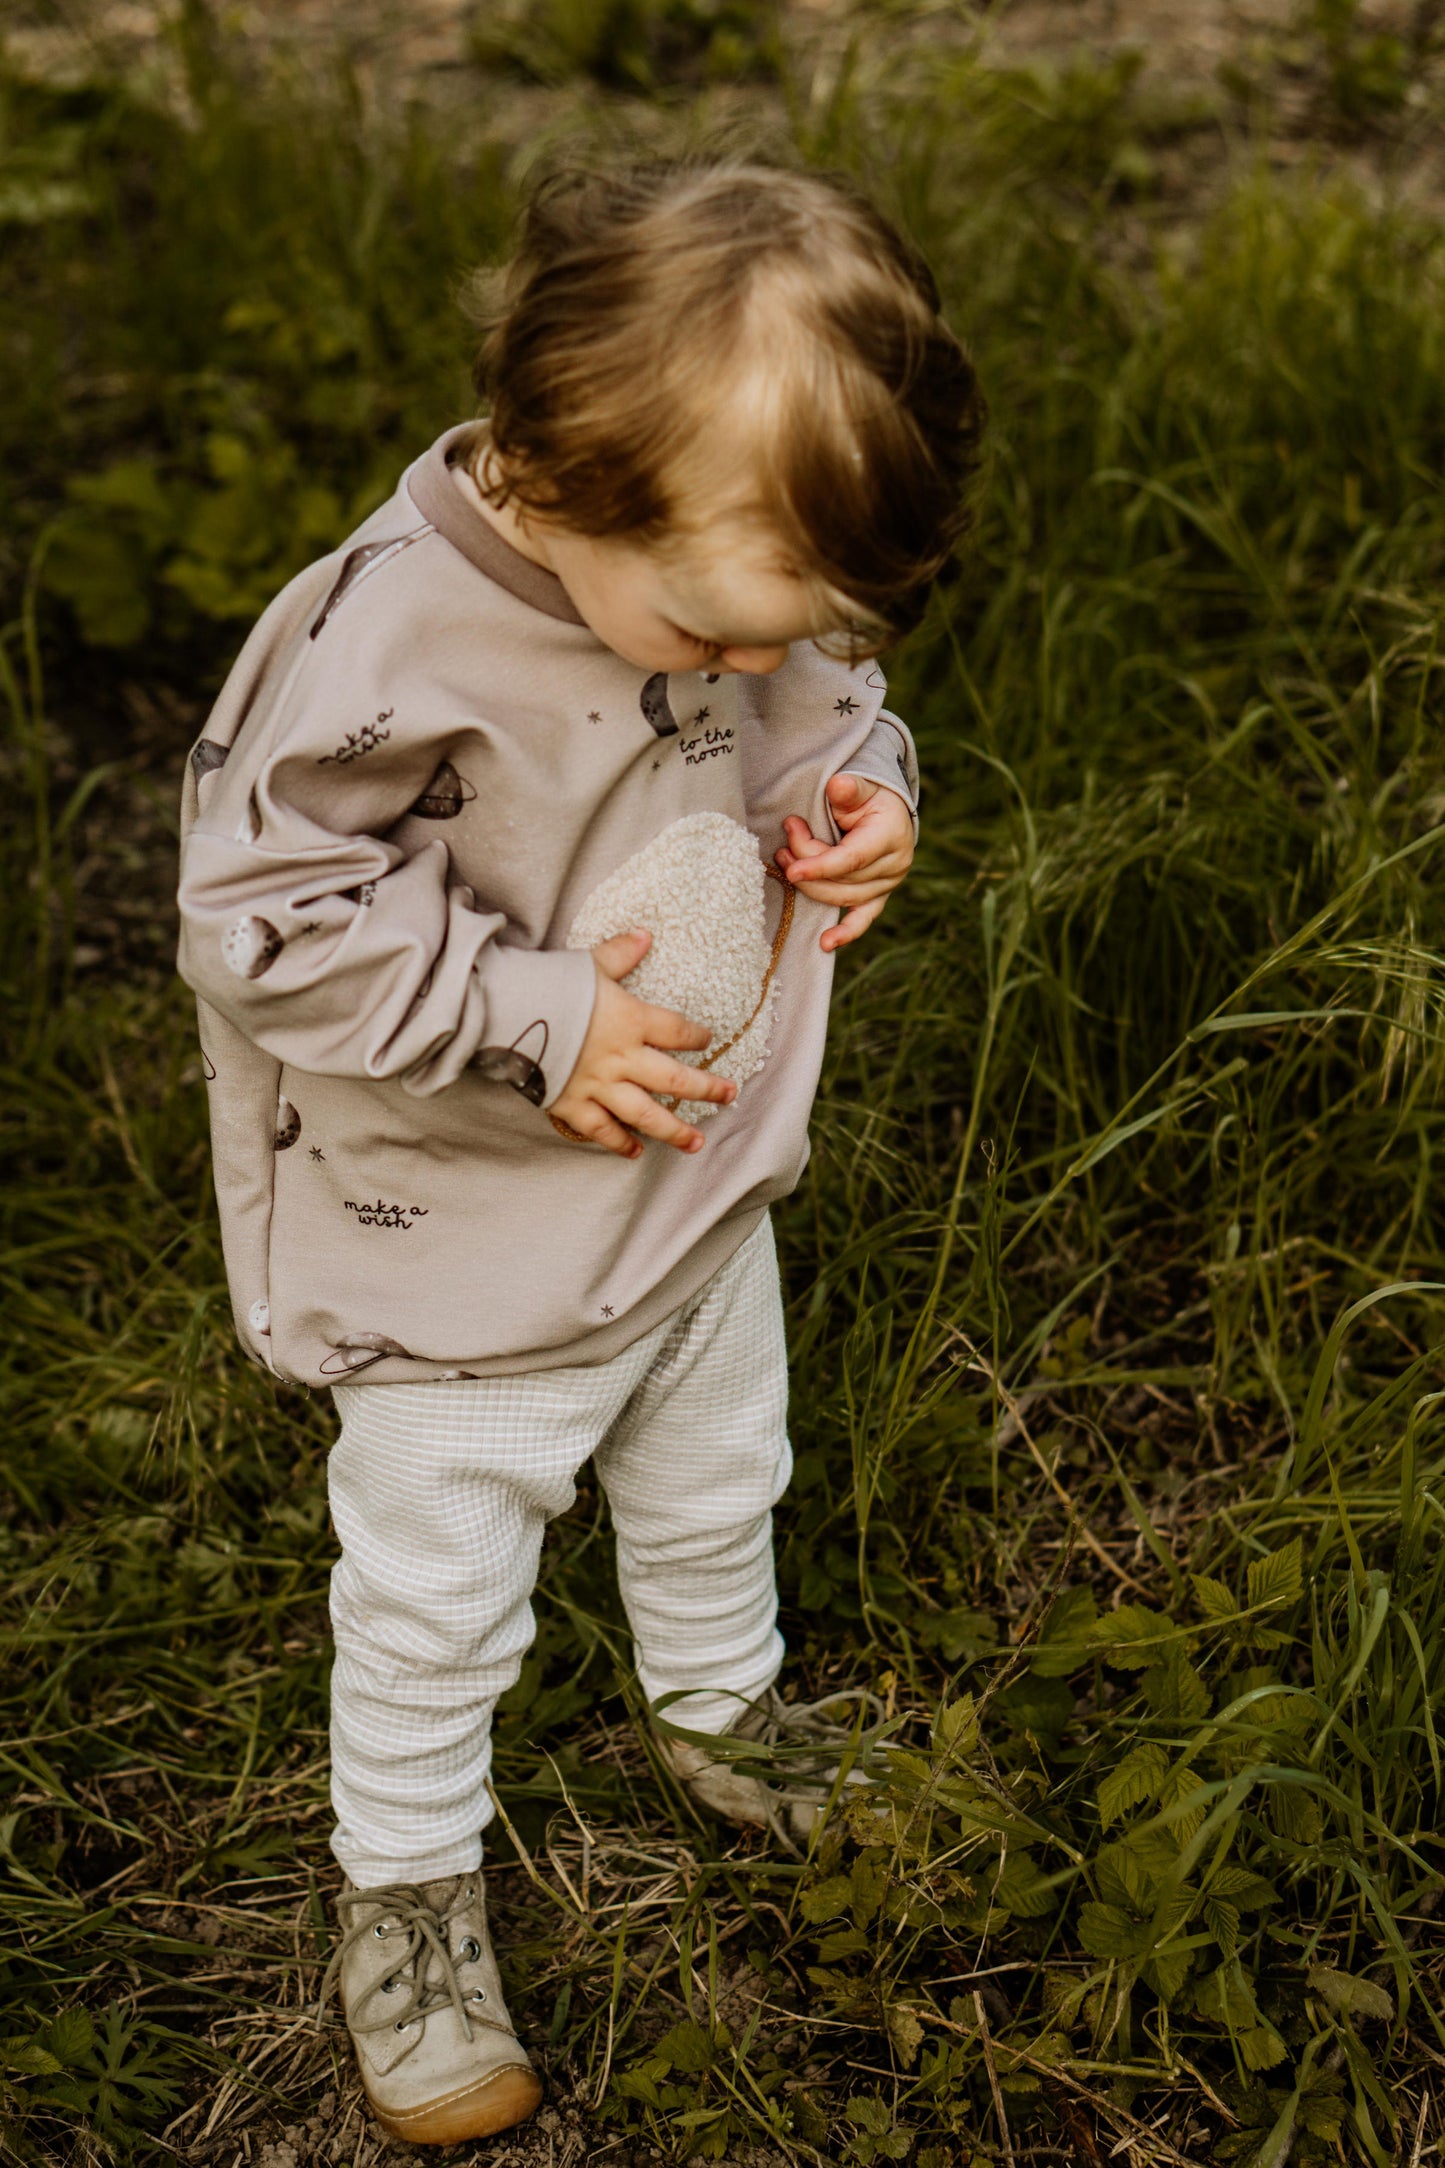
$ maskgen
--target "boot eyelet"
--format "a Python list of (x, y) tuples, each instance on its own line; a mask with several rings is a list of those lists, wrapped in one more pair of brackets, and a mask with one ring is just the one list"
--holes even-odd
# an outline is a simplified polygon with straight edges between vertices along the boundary
[(476, 1962), (481, 1956), (481, 1947), (475, 1938), (468, 1936), (460, 1945), (458, 1953), (461, 1960), (465, 1962)]
[(389, 1931), (386, 1925), (382, 1922), (378, 1921), (373, 1926), (372, 1932), (374, 1937), (378, 1939), (384, 1939)]
[(387, 1996), (393, 1993), (398, 1983), (393, 1975), (382, 1981), (380, 1991)]
[(486, 2001), (486, 1994), (484, 1990), (478, 1989), (471, 1992), (466, 1999), (480, 2004)]
[(413, 2021), (409, 2020), (397, 2021), (392, 2030), (399, 2034), (403, 2033), (409, 2029), (410, 2025)]

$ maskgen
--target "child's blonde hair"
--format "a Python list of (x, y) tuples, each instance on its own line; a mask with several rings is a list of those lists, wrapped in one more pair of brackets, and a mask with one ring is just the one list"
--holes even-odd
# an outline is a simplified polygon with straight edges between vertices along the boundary
[(941, 315), (936, 283), (912, 247), (847, 181), (737, 160), (690, 160), (553, 176), (536, 191), (524, 215), (519, 250), (504, 276), (473, 289), (485, 336), (475, 372), (500, 470), (490, 493), (592, 536), (629, 535), (648, 543), (702, 528), (744, 477), (750, 508), (765, 519), (789, 559), (864, 653), (913, 625), (964, 527), (986, 410), (970, 360)]

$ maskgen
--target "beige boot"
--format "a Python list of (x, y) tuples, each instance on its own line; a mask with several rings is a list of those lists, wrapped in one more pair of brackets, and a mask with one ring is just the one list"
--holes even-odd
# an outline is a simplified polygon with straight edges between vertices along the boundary
[(844, 1751), (854, 1749), (845, 1781), (850, 1784), (870, 1783), (869, 1754), (879, 1741), (878, 1721), (862, 1733), (835, 1718), (850, 1703), (881, 1720), (882, 1704), (871, 1694), (850, 1692), (809, 1704), (789, 1704), (771, 1687), (754, 1703), (746, 1706), (730, 1732), (705, 1739), (694, 1731), (680, 1738), (664, 1711), (654, 1717), (675, 1771), (692, 1798), (709, 1811), (735, 1824), (770, 1828), (787, 1845), (805, 1842), (839, 1778)]
[(357, 1890), (348, 1882), (336, 1902), (343, 1935), (326, 1974), (322, 2000), (339, 1974), (343, 2004), (367, 2098), (384, 2131), (416, 2144), (447, 2144), (490, 2135), (526, 2120), (541, 2103), (542, 2084), (511, 2027), (487, 1925), (481, 1871), (421, 1885), (402, 1884)]

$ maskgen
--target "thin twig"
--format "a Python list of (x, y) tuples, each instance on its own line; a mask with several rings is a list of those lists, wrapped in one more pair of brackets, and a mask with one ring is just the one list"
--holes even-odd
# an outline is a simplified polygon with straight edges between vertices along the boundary
[(996, 2069), (981, 1990), (974, 1989), (973, 2000), (978, 2022), (978, 2030), (1004, 2154), (1010, 2168), (1015, 2168), (1015, 2159), (1010, 2131)]

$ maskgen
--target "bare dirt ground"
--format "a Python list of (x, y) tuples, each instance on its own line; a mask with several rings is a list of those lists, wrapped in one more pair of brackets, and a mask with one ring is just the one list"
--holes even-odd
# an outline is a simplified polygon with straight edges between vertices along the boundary
[[(882, 43), (905, 39), (972, 47), (987, 66), (1056, 71), (1133, 56), (1141, 101), (1172, 116), (1171, 145), (1159, 175), (1160, 191), (1185, 217), (1206, 207), (1241, 161), (1287, 168), (1309, 161), (1344, 170), (1405, 200), (1445, 206), (1445, 0), (1165, 0), (998, 0), (994, 6), (939, 0), (905, 11), (844, 0), (779, 0), (783, 35), (804, 69), (827, 67), (842, 43), (858, 32)], [(521, 13), (526, 0), (242, 0), (221, 12), (228, 29), (304, 57), (343, 44), (379, 95), (464, 100), (478, 81), (478, 38)], [(156, 0), (16, 0), (3, 33), (7, 51), (24, 69), (49, 77), (84, 74), (98, 49), (138, 70), (158, 65), (169, 6)], [(504, 101), (488, 100), (488, 124), (519, 144), (559, 110), (556, 91), (518, 81)], [(740, 94), (755, 103), (768, 92), (751, 84)]]

